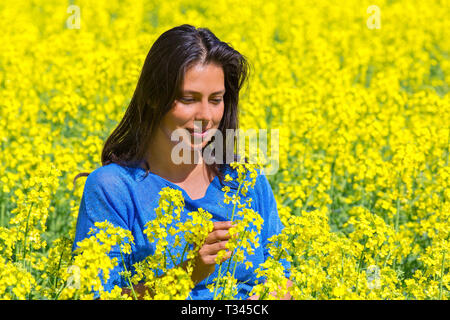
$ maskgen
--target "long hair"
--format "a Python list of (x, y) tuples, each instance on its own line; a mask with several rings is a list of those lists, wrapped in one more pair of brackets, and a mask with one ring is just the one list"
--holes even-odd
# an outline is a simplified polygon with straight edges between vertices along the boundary
[[(103, 147), (101, 158), (102, 166), (112, 163), (123, 165), (134, 165), (142, 163), (146, 165), (146, 177), (150, 170), (148, 162), (144, 159), (150, 139), (156, 131), (163, 117), (171, 108), (175, 100), (181, 97), (183, 79), (187, 70), (194, 65), (214, 63), (223, 68), (225, 85), (224, 104), (224, 113), (218, 129), (226, 140), (226, 129), (238, 129), (238, 111), (239, 93), (249, 76), (250, 66), (245, 57), (225, 42), (220, 41), (208, 28), (197, 28), (191, 25), (183, 24), (162, 33), (152, 46), (147, 55), (133, 95), (128, 107), (121, 121), (107, 139)], [(208, 171), (218, 175), (222, 184), (223, 178), (221, 171), (222, 166), (226, 165), (226, 161), (218, 161), (212, 164), (207, 164)], [(77, 178), (89, 175), (89, 172), (81, 172), (74, 179), (74, 186)]]

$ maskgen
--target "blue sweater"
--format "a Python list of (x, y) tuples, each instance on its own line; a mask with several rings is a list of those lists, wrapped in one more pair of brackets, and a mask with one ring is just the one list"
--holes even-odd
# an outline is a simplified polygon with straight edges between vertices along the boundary
[[(73, 248), (77, 249), (77, 242), (87, 237), (90, 228), (95, 228), (93, 223), (107, 220), (114, 225), (131, 231), (135, 241), (131, 246), (132, 253), (125, 256), (125, 263), (128, 270), (132, 270), (132, 265), (136, 262), (140, 261), (154, 252), (154, 244), (150, 243), (143, 232), (148, 221), (156, 217), (154, 210), (158, 205), (159, 191), (167, 186), (181, 191), (185, 201), (185, 206), (181, 221), (185, 220), (188, 212), (196, 211), (201, 207), (213, 215), (212, 221), (227, 221), (227, 212), (231, 213), (234, 204), (225, 204), (222, 186), (217, 175), (209, 186), (204, 197), (192, 200), (183, 188), (151, 172), (144, 178), (145, 170), (138, 166), (123, 166), (113, 163), (105, 166), (100, 167), (90, 173), (86, 180), (80, 205)], [(237, 299), (247, 299), (257, 277), (254, 271), (268, 256), (267, 239), (281, 231), (283, 227), (278, 215), (275, 198), (266, 176), (259, 171), (254, 188), (249, 190), (247, 196), (252, 198), (251, 208), (260, 214), (264, 221), (260, 236), (260, 244), (253, 255), (246, 256), (246, 260), (252, 261), (253, 266), (247, 270), (243, 264), (237, 267), (235, 276), (238, 280), (238, 292)], [(110, 273), (110, 277), (107, 283), (103, 282), (105, 290), (110, 291), (115, 285), (126, 287), (126, 283), (118, 273), (124, 270), (121, 261), (121, 257), (118, 248), (113, 249), (108, 255), (112, 258), (116, 257), (120, 263)], [(204, 286), (217, 276), (218, 266), (216, 266), (215, 272), (206, 279), (197, 284), (190, 294), (190, 298), (203, 300), (212, 299), (214, 295)], [(237, 172), (227, 165), (223, 172), (230, 174), (233, 178), (237, 177)], [(285, 276), (289, 276), (290, 265), (285, 260), (281, 260), (286, 270)]]

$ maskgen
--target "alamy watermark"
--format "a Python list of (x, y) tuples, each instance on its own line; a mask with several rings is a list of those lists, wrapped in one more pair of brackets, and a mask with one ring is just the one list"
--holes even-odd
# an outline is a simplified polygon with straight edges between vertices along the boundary
[(80, 7), (76, 5), (70, 5), (69, 7), (68, 5), (67, 12), (68, 14), (72, 14), (67, 18), (66, 22), (66, 25), (68, 29), (80, 29), (81, 23)]
[(372, 290), (375, 289), (380, 289), (381, 287), (381, 279), (380, 270), (378, 266), (374, 265), (371, 265), (367, 267), (366, 273), (367, 287)]
[(371, 30), (376, 29), (380, 29), (381, 27), (381, 12), (380, 8), (376, 5), (370, 5), (369, 7), (368, 5), (366, 12), (370, 15), (366, 22), (367, 27)]
[(67, 273), (70, 275), (67, 280), (66, 287), (70, 289), (80, 289), (80, 269), (78, 266), (74, 265), (70, 265), (67, 269)]
[[(181, 128), (174, 130), (171, 135), (171, 140), (178, 143), (172, 148), (171, 159), (175, 164), (196, 164), (204, 162), (208, 164), (219, 164), (237, 162), (244, 163), (246, 159), (248, 163), (254, 164), (258, 163), (262, 164), (265, 175), (273, 175), (279, 170), (279, 129), (242, 129), (225, 129), (225, 140), (222, 132), (217, 129), (211, 129), (203, 133), (201, 127), (201, 121), (194, 121), (195, 128), (193, 132), (188, 131), (187, 129)], [(238, 159), (234, 158), (236, 154), (241, 155)], [(270, 141), (270, 152), (269, 149), (269, 139)]]

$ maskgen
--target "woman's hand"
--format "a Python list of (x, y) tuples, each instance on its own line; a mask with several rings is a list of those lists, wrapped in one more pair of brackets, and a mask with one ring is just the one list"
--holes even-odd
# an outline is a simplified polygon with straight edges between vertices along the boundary
[[(214, 272), (216, 263), (215, 260), (219, 251), (226, 250), (225, 246), (228, 240), (231, 237), (228, 231), (232, 226), (232, 222), (230, 221), (213, 222), (214, 228), (208, 235), (203, 246), (199, 249), (199, 253), (196, 258), (192, 274), (192, 279), (195, 285), (198, 283), (209, 275)], [(144, 299), (145, 294), (148, 293), (152, 296), (153, 294), (145, 285), (140, 283), (132, 286), (139, 300)], [(227, 251), (221, 262), (225, 261), (231, 257), (231, 252)], [(131, 290), (128, 288), (122, 288), (122, 294), (126, 294), (131, 295)], [(181, 265), (184, 268), (186, 268), (188, 261), (184, 261)]]
[[(232, 221), (220, 221), (213, 223), (214, 227), (207, 237), (204, 244), (199, 250), (195, 263), (192, 275), (192, 280), (196, 284), (214, 272), (216, 263), (216, 258), (219, 251), (226, 250), (227, 241), (230, 239), (230, 235), (228, 231), (232, 226)], [(222, 263), (231, 257), (231, 252), (227, 251), (225, 255), (221, 260)]]

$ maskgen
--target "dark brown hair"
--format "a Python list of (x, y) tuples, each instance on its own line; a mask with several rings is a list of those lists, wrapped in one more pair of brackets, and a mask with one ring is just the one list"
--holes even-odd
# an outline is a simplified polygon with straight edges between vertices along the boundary
[[(213, 63), (223, 67), (225, 91), (224, 100), (224, 113), (219, 128), (225, 141), (226, 138), (226, 129), (238, 129), (238, 110), (239, 92), (248, 78), (250, 66), (245, 57), (225, 42), (220, 41), (208, 28), (197, 28), (191, 25), (185, 24), (173, 28), (163, 33), (154, 43), (148, 53), (138, 80), (136, 88), (123, 118), (104, 144), (101, 156), (102, 166), (112, 163), (123, 165), (137, 165), (144, 162), (146, 166), (146, 177), (150, 169), (148, 163), (144, 158), (150, 139), (155, 132), (163, 116), (170, 110), (174, 101), (181, 96), (181, 87), (185, 73), (189, 68), (197, 64), (206, 64)], [(227, 163), (223, 160), (222, 163), (215, 163), (208, 165), (208, 170), (218, 176), (222, 184), (223, 176), (220, 170)], [(90, 175), (86, 172), (81, 172), (74, 179), (74, 186), (77, 178)], [(227, 144), (223, 140), (223, 145)]]

